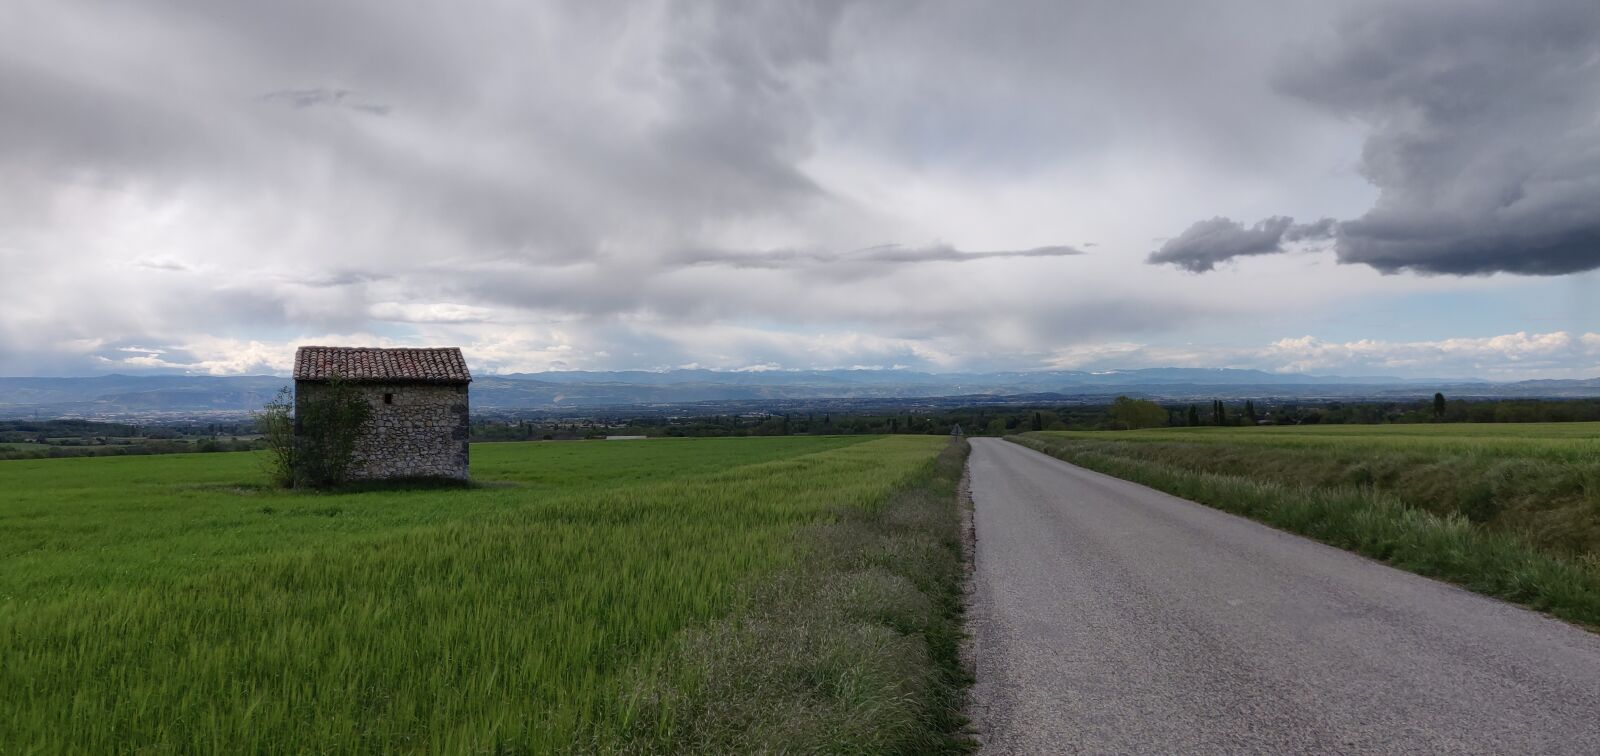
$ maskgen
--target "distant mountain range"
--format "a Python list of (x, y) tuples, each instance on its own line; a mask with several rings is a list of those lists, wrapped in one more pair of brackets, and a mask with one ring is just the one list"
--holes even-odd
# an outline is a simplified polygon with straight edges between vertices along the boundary
[[(573, 371), (479, 376), (473, 383), (471, 400), (474, 411), (542, 410), (547, 411), (723, 402), (751, 403), (830, 399), (901, 399), (935, 397), (1040, 395), (1088, 399), (1113, 397), (1119, 394), (1173, 400), (1204, 398), (1268, 398), (1341, 399), (1427, 396), (1438, 390), (1455, 397), (1530, 397), (1571, 398), (1600, 396), (1600, 379), (1540, 380), (1506, 383), (1466, 380), (1421, 380), (1390, 377), (1352, 377), (1282, 374), (1240, 369), (1150, 368), (1137, 370), (968, 373), (931, 373), (897, 370), (745, 371), (692, 370), (591, 372)], [(291, 380), (285, 377), (253, 376), (110, 375), (84, 378), (0, 378), (0, 416), (106, 416), (240, 414), (258, 409)]]

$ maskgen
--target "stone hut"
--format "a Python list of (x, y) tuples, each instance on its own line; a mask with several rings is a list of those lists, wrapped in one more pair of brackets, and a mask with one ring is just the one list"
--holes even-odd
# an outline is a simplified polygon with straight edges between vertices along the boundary
[(369, 420), (357, 442), (348, 476), (352, 479), (372, 480), (389, 478), (438, 477), (467, 480), (469, 464), (469, 437), (468, 390), (471, 377), (460, 348), (364, 348), (305, 346), (297, 349), (294, 373), (297, 418), (302, 416), (303, 402), (336, 379), (356, 388), (372, 407)]

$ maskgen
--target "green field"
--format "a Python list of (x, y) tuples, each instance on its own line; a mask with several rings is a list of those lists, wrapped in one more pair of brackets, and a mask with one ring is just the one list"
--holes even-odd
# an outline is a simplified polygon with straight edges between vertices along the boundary
[(565, 750), (639, 730), (629, 689), (675, 657), (683, 632), (740, 611), (754, 578), (790, 568), (806, 541), (798, 536), (808, 524), (871, 510), (928, 473), (946, 440), (930, 436), (671, 440), (632, 443), (494, 444), (473, 447), (474, 488), (311, 494), (267, 490), (258, 455), (242, 453), (0, 462), (0, 691), (0, 751), (390, 751)]
[(0, 450), (32, 451), (45, 450), (52, 448), (49, 444), (45, 444), (33, 442), (0, 442)]
[[(1165, 441), (1182, 443), (1247, 444), (1281, 448), (1313, 448), (1334, 445), (1350, 449), (1361, 447), (1371, 450), (1404, 448), (1451, 453), (1506, 453), (1512, 456), (1573, 456), (1600, 451), (1600, 422), (1574, 422), (1570, 423), (1459, 423), (1368, 425), (1305, 425), (1295, 426), (1162, 428), (1120, 433), (1117, 439), (1144, 443)], [(1046, 435), (1070, 438), (1106, 438), (1097, 432), (1050, 432)]]
[(1013, 438), (1066, 460), (1249, 516), (1488, 593), (1528, 604), (1580, 622), (1600, 625), (1600, 423), (1554, 423), (1550, 424), (1441, 424), (1170, 428), (1123, 432), (1039, 432)]

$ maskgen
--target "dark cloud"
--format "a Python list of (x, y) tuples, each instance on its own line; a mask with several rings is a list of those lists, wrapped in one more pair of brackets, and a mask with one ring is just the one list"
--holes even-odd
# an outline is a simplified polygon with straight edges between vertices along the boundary
[(1333, 234), (1336, 225), (1331, 218), (1308, 224), (1294, 224), (1293, 219), (1285, 216), (1274, 216), (1260, 221), (1248, 228), (1236, 221), (1222, 217), (1196, 222), (1178, 236), (1169, 240), (1158, 250), (1150, 254), (1146, 261), (1152, 264), (1172, 264), (1196, 273), (1212, 271), (1217, 264), (1237, 257), (1280, 253), (1284, 251), (1284, 242), (1300, 242), (1327, 239)]
[(1034, 258), (1076, 256), (1085, 253), (1070, 246), (1059, 245), (1017, 250), (963, 251), (948, 245), (934, 245), (917, 247), (889, 244), (842, 252), (815, 250), (781, 250), (758, 252), (737, 252), (721, 250), (695, 250), (684, 252), (675, 258), (675, 262), (691, 265), (723, 265), (738, 268), (782, 269), (836, 265), (895, 265), (934, 262), (965, 262), (1001, 258)]
[(185, 272), (193, 269), (191, 266), (180, 261), (164, 258), (152, 258), (134, 261), (134, 265), (139, 267), (153, 270), (177, 272)]
[(1331, 218), (1324, 218), (1312, 223), (1291, 225), (1284, 233), (1283, 241), (1290, 242), (1315, 241), (1330, 239), (1334, 237), (1338, 230), (1338, 222)]
[[(1376, 203), (1364, 216), (1338, 223), (1336, 248), (1340, 262), (1365, 264), (1387, 273), (1402, 271), (1463, 275), (1503, 272), (1556, 276), (1600, 267), (1600, 24), (1600, 12), (1591, 0), (1557, 0), (1535, 3), (1436, 1), (1362, 6), (1346, 16), (1326, 43), (1297, 50), (1275, 77), (1278, 89), (1369, 127), (1361, 159), (1361, 172), (1380, 192)], [(1283, 219), (1270, 219), (1250, 231), (1215, 218), (1198, 224), (1149, 259), (1203, 272), (1228, 257), (1281, 251), (1273, 236)]]
[(1345, 20), (1333, 45), (1301, 58), (1280, 77), (1283, 90), (1372, 125), (1362, 158), (1362, 173), (1382, 191), (1374, 209), (1342, 225), (1338, 245), (1340, 261), (1367, 264), (1386, 272), (1408, 269), (1431, 273), (1480, 274), (1499, 271), (1550, 276), (1600, 267), (1600, 20), (1600, 11), (1591, 0), (1557, 0), (1537, 3), (1441, 2), (1391, 4)]
[(366, 100), (358, 93), (342, 89), (317, 88), (315, 89), (281, 90), (262, 94), (259, 99), (266, 102), (280, 102), (285, 103), (297, 109), (304, 109), (318, 106), (349, 109), (373, 115), (387, 115), (391, 110), (390, 106), (374, 103)]
[(280, 277), (283, 282), (314, 288), (339, 288), (390, 280), (394, 279), (393, 275), (356, 271), (329, 271), (321, 274), (302, 276), (287, 275)]
[(1082, 255), (1082, 251), (1066, 245), (1045, 246), (1019, 250), (974, 251), (966, 252), (944, 245), (916, 248), (893, 245), (885, 245), (858, 251), (847, 255), (847, 259), (861, 259), (886, 262), (907, 263), (940, 261), (947, 262), (963, 262), (976, 260), (1002, 258), (1031, 258), (1058, 257)]

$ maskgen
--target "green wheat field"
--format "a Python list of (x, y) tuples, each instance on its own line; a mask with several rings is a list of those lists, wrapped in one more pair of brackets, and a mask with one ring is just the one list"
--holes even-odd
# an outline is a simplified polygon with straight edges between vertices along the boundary
[(110, 752), (419, 751), (558, 750), (628, 725), (627, 683), (666, 655), (675, 635), (736, 611), (752, 580), (795, 561), (797, 530), (849, 507), (870, 509), (932, 466), (946, 439), (921, 436), (662, 440), (639, 442), (489, 444), (473, 446), (474, 488), (311, 494), (266, 489), (260, 456), (243, 453), (0, 462), (0, 752)]

